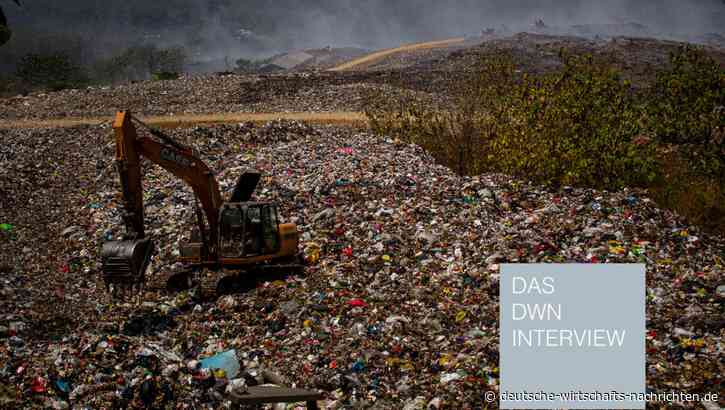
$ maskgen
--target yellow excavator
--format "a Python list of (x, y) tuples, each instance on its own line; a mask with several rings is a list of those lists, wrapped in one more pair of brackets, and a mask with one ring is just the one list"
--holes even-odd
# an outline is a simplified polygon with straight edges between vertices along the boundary
[[(178, 260), (186, 266), (183, 272), (167, 277), (169, 288), (196, 287), (204, 297), (212, 297), (223, 292), (244, 276), (254, 276), (272, 273), (293, 274), (301, 273), (304, 269), (298, 251), (299, 234), (294, 223), (280, 223), (277, 203), (252, 201), (252, 195), (260, 179), (260, 173), (248, 172), (240, 176), (228, 200), (224, 201), (213, 173), (191, 148), (181, 144), (162, 132), (147, 126), (127, 111), (117, 113), (113, 126), (116, 145), (116, 163), (120, 178), (124, 207), (123, 219), (127, 231), (122, 241), (104, 242), (101, 251), (103, 279), (108, 290), (141, 290), (146, 280), (146, 274), (154, 249), (154, 243), (145, 235), (141, 157), (146, 158), (182, 180), (192, 188), (195, 198), (196, 226), (191, 230), (191, 241), (180, 246)], [(134, 124), (142, 125), (150, 135), (140, 137)]]

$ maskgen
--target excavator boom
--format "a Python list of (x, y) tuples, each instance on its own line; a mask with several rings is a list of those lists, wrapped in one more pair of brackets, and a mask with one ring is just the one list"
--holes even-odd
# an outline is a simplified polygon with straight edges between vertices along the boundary
[(223, 203), (218, 185), (211, 170), (190, 149), (156, 132), (161, 141), (145, 136), (139, 137), (133, 123), (134, 119), (130, 112), (118, 112), (113, 126), (116, 142), (116, 161), (121, 183), (124, 205), (123, 217), (127, 232), (127, 236), (124, 241), (105, 243), (102, 252), (104, 277), (106, 284), (131, 285), (142, 284), (153, 244), (145, 238), (141, 160), (143, 156), (183, 180), (191, 187), (203, 210), (208, 227), (203, 223), (203, 218), (198, 218), (199, 230), (203, 237), (202, 257), (207, 260), (215, 260), (217, 256), (218, 227), (219, 209)]

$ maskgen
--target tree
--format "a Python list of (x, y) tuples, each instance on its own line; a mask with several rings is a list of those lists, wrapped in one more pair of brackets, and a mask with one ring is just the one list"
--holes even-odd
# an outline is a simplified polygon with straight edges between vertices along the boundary
[(127, 48), (115, 56), (96, 62), (92, 71), (96, 81), (116, 83), (121, 81), (155, 79), (173, 79), (178, 77), (178, 73), (182, 72), (186, 61), (186, 54), (183, 48), (179, 47), (175, 48), (160, 49), (152, 45), (140, 45)]
[[(6, 43), (10, 40), (12, 33), (7, 24), (7, 20), (4, 14), (2, 7), (0, 5), (0, 47)], [(19, 6), (20, 6), (19, 0), (12, 0)]]
[(69, 88), (79, 87), (83, 85), (87, 82), (87, 78), (82, 68), (75, 64), (66, 54), (60, 53), (53, 53), (51, 54), (28, 54), (18, 63), (16, 75), (27, 84), (33, 87), (40, 87), (54, 91)]

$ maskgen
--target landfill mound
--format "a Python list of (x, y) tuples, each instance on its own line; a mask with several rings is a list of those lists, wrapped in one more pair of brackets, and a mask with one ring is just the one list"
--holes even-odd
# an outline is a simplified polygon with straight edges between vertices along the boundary
[[(109, 125), (56, 129), (0, 130), (0, 294), (0, 406), (10, 408), (174, 408), (177, 402), (196, 408), (223, 408), (227, 384), (275, 383), (323, 390), (327, 407), (401, 409), (485, 407), (484, 392), (498, 389), (498, 265), (505, 262), (647, 263), (647, 387), (656, 391), (722, 392), (724, 240), (686, 224), (670, 211), (658, 209), (643, 191), (607, 192), (567, 187), (554, 191), (501, 175), (462, 177), (439, 165), (419, 147), (349, 129), (279, 122), (260, 127), (250, 124), (212, 126), (173, 131), (174, 138), (195, 145), (227, 193), (245, 169), (258, 169), (263, 176), (255, 198), (278, 201), (282, 219), (295, 222), (301, 231), (301, 247), (311, 264), (304, 276), (260, 280), (251, 290), (206, 302), (194, 300), (193, 291), (169, 294), (152, 287), (137, 301), (111, 301), (99, 283), (99, 244), (122, 235), (121, 200), (113, 159), (114, 149)], [(146, 162), (144, 182), (147, 230), (160, 246), (148, 272), (148, 282), (180, 268), (174, 261), (178, 242), (187, 236), (194, 220), (192, 191), (163, 170)], [(223, 371), (205, 369), (210, 361), (222, 363)]]
[[(653, 78), (654, 68), (668, 65), (669, 57), (682, 43), (662, 40), (618, 37), (606, 40), (589, 39), (581, 37), (520, 33), (504, 37), (492, 36), (434, 49), (414, 49), (393, 53), (351, 72), (309, 71), (253, 75), (241, 74), (185, 75), (176, 80), (152, 81), (16, 96), (0, 100), (0, 118), (14, 120), (73, 118), (111, 116), (119, 109), (127, 109), (144, 116), (178, 114), (308, 112), (364, 111), (369, 97), (375, 93), (382, 100), (394, 100), (402, 97), (424, 101), (438, 107), (450, 107), (452, 92), (460, 81), (480, 64), (481, 58), (504, 51), (512, 54), (520, 69), (532, 73), (542, 73), (560, 68), (563, 62), (560, 51), (571, 54), (588, 53), (605, 58), (622, 72), (623, 77), (631, 81), (635, 87), (646, 86)], [(725, 49), (706, 46), (705, 51), (721, 64), (725, 65)]]

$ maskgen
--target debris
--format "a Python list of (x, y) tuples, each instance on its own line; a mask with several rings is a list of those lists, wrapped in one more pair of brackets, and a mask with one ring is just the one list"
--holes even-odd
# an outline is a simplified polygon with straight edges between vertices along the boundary
[[(152, 400), (201, 408), (222, 408), (226, 390), (269, 383), (322, 390), (340, 408), (362, 403), (388, 408), (483, 407), (482, 382), (487, 390), (498, 390), (498, 271), (500, 263), (576, 262), (647, 263), (648, 387), (655, 390), (713, 391), (718, 382), (723, 335), (712, 331), (721, 319), (725, 240), (689, 225), (673, 213), (656, 207), (643, 191), (605, 192), (573, 187), (556, 191), (500, 174), (461, 178), (438, 164), (418, 146), (392, 142), (364, 132), (330, 126), (316, 127), (314, 132), (288, 124), (268, 128), (279, 134), (262, 143), (250, 142), (256, 127), (246, 125), (202, 127), (172, 131), (176, 140), (192, 142), (214, 171), (225, 196), (233, 190), (241, 169), (257, 169), (265, 176), (254, 199), (277, 201), (300, 229), (300, 249), (309, 263), (304, 275), (264, 278), (247, 292), (228, 295), (216, 301), (196, 301), (190, 291), (174, 293), (148, 285), (138, 301), (110, 301), (98, 283), (98, 241), (107, 236), (122, 237), (117, 177), (110, 170), (98, 177), (97, 159), (112, 167), (107, 125), (64, 129), (0, 130), (4, 153), (11, 152), (14, 160), (0, 161), (0, 203), (0, 221), (13, 221), (15, 240), (0, 240), (0, 259), (14, 269), (0, 275), (0, 405), (15, 408), (77, 407), (82, 408), (122, 408)], [(180, 181), (155, 166), (144, 164), (149, 182), (145, 195), (148, 234), (162, 245), (150, 263), (148, 283), (179, 269), (174, 251), (194, 220), (192, 192)], [(31, 177), (25, 170), (40, 164), (49, 168), (47, 184)]]
[(220, 377), (225, 377), (229, 379), (234, 379), (238, 374), (240, 369), (240, 365), (236, 355), (236, 350), (232, 349), (215, 355), (200, 361), (202, 369), (222, 370), (224, 374)]

